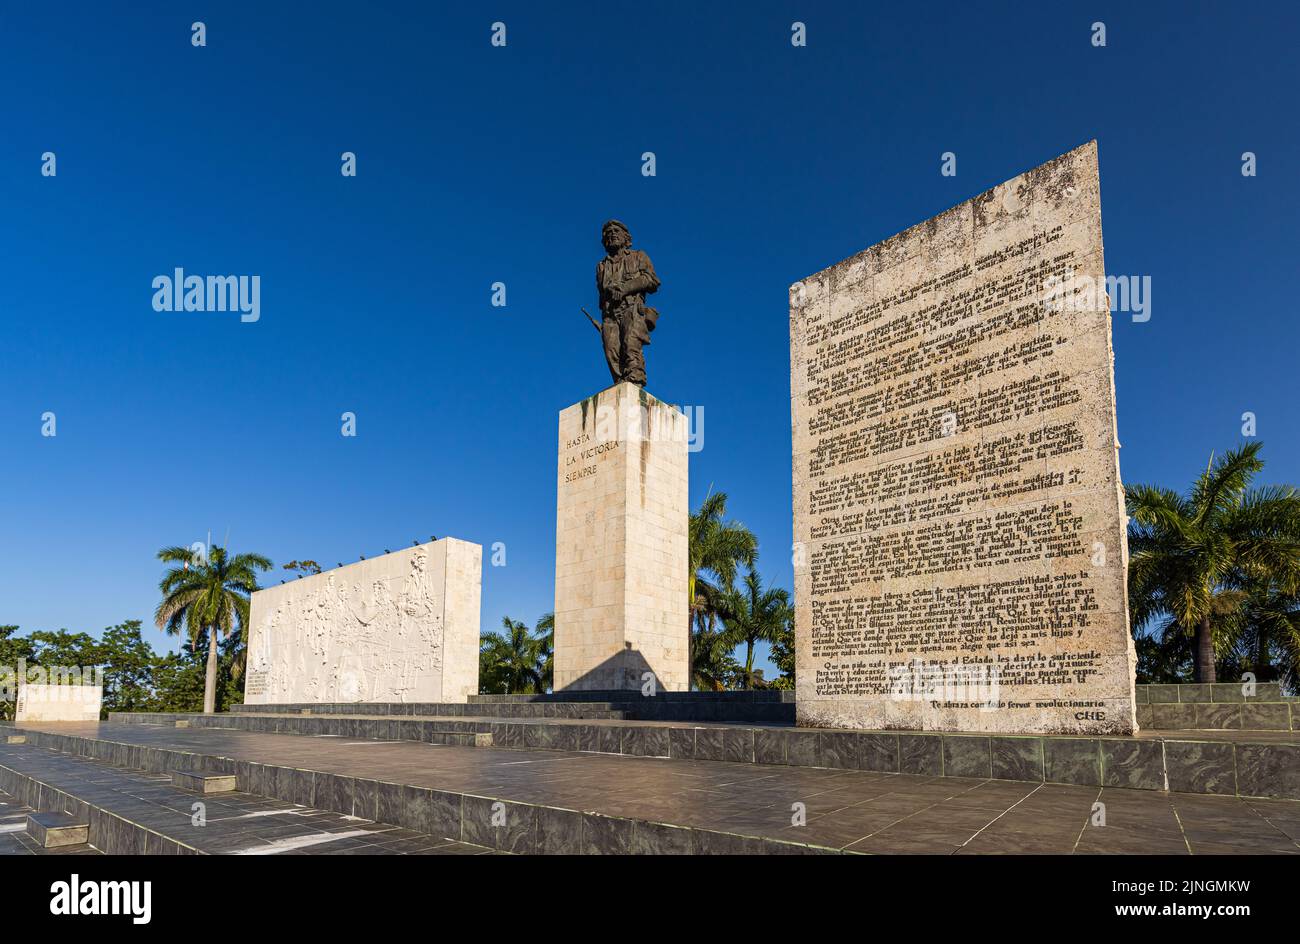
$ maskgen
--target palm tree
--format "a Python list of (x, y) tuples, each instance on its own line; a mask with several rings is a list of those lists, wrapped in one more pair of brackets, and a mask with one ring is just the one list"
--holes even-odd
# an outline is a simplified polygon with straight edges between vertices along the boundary
[[(688, 642), (693, 651), (695, 644), (691, 630), (699, 622), (696, 616), (702, 612), (716, 614), (724, 593), (730, 588), (741, 565), (752, 567), (757, 560), (757, 539), (742, 523), (725, 521), (727, 497), (724, 492), (710, 493), (705, 498), (698, 511), (690, 515), (688, 523)], [(696, 661), (692, 650), (689, 660), (693, 666)]]
[(553, 688), (554, 670), (554, 612), (544, 614), (537, 623), (534, 630), (540, 640), (542, 660), (540, 670), (542, 691), (548, 691)]
[(1216, 681), (1214, 621), (1224, 590), (1245, 590), (1254, 583), (1267, 583), (1290, 595), (1300, 589), (1300, 493), (1291, 486), (1250, 487), (1264, 463), (1257, 457), (1263, 443), (1255, 442), (1211, 460), (1186, 497), (1167, 489), (1142, 485), (1127, 487), (1130, 561), (1129, 584), (1131, 614), (1135, 628), (1157, 616), (1166, 614), (1183, 633), (1194, 638), (1195, 679), (1200, 682)]
[(1243, 592), (1244, 601), (1238, 619), (1233, 623), (1232, 650), (1229, 659), (1237, 672), (1251, 671), (1258, 681), (1281, 680), (1288, 689), (1293, 689), (1300, 671), (1300, 596), (1268, 584), (1252, 584), (1248, 592)]
[(207, 656), (204, 695), (204, 713), (215, 713), (218, 648), (218, 633), (224, 636), (237, 629), (245, 639), (249, 618), (250, 594), (258, 589), (257, 572), (269, 570), (272, 562), (262, 555), (246, 553), (230, 557), (224, 547), (214, 546), (203, 557), (189, 547), (175, 546), (160, 550), (157, 556), (160, 561), (179, 565), (168, 570), (158, 585), (163, 597), (155, 612), (155, 622), (158, 628), (171, 635), (178, 635), (183, 628), (187, 631), (192, 648), (196, 648), (201, 634), (207, 632)]
[(745, 689), (753, 689), (757, 677), (753, 667), (755, 642), (760, 641), (775, 643), (781, 638), (782, 631), (792, 617), (789, 592), (779, 587), (763, 587), (761, 576), (751, 566), (744, 576), (742, 589), (731, 588), (722, 596), (721, 613), (728, 637), (734, 644), (745, 643), (746, 649), (742, 679)]
[(503, 618), (503, 632), (488, 632), (482, 637), (481, 648), (484, 663), (489, 667), (491, 676), (505, 689), (505, 693), (539, 693), (543, 691), (543, 673), (547, 655), (545, 651), (545, 637), (534, 637), (525, 623), (507, 617)]
[(735, 644), (724, 629), (714, 627), (715, 614), (701, 610), (696, 615), (697, 628), (694, 635), (691, 656), (691, 682), (698, 691), (721, 691), (729, 687), (741, 670), (733, 655)]
[[(1153, 632), (1134, 641), (1138, 649), (1141, 680), (1150, 683), (1170, 683), (1187, 682), (1186, 667), (1195, 664), (1195, 638), (1188, 635), (1175, 616), (1167, 614)], [(1209, 603), (1208, 614), (1211, 636), (1216, 642), (1216, 650), (1222, 648), (1225, 641), (1239, 639), (1246, 628), (1243, 622), (1244, 607), (1249, 595), (1240, 589), (1224, 588), (1215, 591)]]

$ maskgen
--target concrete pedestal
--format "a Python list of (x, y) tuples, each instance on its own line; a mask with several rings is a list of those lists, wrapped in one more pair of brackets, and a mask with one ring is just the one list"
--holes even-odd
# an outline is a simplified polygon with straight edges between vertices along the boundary
[(622, 382), (562, 411), (559, 420), (555, 624), (555, 690), (643, 690), (652, 676), (657, 690), (685, 690), (688, 686), (687, 526), (689, 513), (687, 419), (679, 410), (658, 400), (635, 385)]

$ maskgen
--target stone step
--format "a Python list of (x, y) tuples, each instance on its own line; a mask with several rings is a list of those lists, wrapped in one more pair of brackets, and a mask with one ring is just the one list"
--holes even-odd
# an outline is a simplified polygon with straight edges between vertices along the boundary
[(760, 693), (733, 692), (729, 693), (690, 693), (702, 697), (687, 699), (679, 697), (687, 693), (669, 693), (659, 696), (629, 698), (628, 693), (608, 693), (621, 696), (623, 701), (567, 700), (536, 696), (472, 696), (470, 703), (341, 703), (232, 706), (231, 713), (241, 715), (270, 715), (299, 714), (315, 716), (368, 715), (391, 717), (422, 717), (431, 716), (493, 718), (564, 718), (582, 720), (692, 721), (714, 723), (772, 724), (794, 724), (796, 704), (791, 700), (737, 698), (726, 699), (710, 697), (716, 694), (743, 696)]
[(88, 843), (89, 825), (87, 817), (65, 812), (39, 812), (30, 814), (27, 818), (26, 831), (38, 845), (44, 848), (52, 848)]
[(1286, 701), (1294, 703), (1297, 699), (1284, 693), (1279, 682), (1262, 682), (1251, 685), (1241, 682), (1219, 682), (1214, 683), (1140, 684), (1135, 687), (1135, 699), (1137, 704), (1178, 703), (1253, 703)]
[[(100, 723), (92, 736), (68, 734), (57, 728), (30, 729), (33, 746), (69, 765), (101, 759), (95, 789), (115, 789), (110, 780), (141, 776), (121, 769), (169, 770), (184, 762), (196, 769), (235, 774), (239, 788), (314, 810), (374, 819), (507, 852), (574, 853), (978, 852), (1194, 852), (1243, 848), (1230, 842), (1247, 829), (1252, 852), (1294, 851), (1294, 840), (1266, 817), (1290, 817), (1290, 802), (1186, 795), (1044, 783), (870, 773), (851, 769), (769, 769), (759, 790), (737, 765), (564, 754), (522, 765), (510, 751), (466, 752), (405, 742), (364, 748), (340, 741), (297, 746), (290, 737)], [(906, 826), (913, 811), (932, 825), (942, 822), (953, 835), (929, 839)], [(807, 825), (792, 826), (791, 800), (807, 804)], [(1099, 796), (1109, 809), (1107, 829), (1092, 821)], [(1131, 830), (1154, 825), (1173, 835), (1136, 837)], [(880, 820), (861, 819), (862, 806), (880, 803)], [(154, 792), (129, 782), (120, 789), (138, 798)], [(1067, 763), (1051, 772), (1071, 777), (1080, 767)], [(704, 784), (712, 786), (687, 802), (684, 795)], [(0, 778), (10, 762), (0, 747)], [(636, 796), (627, 794), (627, 783), (641, 784)], [(210, 809), (227, 800), (214, 796)], [(1175, 742), (1155, 741), (1158, 750)]]
[(1247, 703), (1215, 702), (1167, 702), (1137, 705), (1137, 716), (1139, 727), (1144, 730), (1278, 731), (1283, 732), (1300, 730), (1300, 709), (1291, 701), (1255, 701)]
[(172, 771), (171, 776), (171, 781), (174, 786), (189, 791), (205, 794), (230, 792), (236, 789), (234, 775), (193, 773), (188, 771)]
[(567, 691), (537, 694), (469, 694), (468, 699), (471, 704), (498, 703), (536, 703), (593, 701), (632, 702), (652, 699), (664, 702), (688, 704), (721, 703), (729, 704), (756, 703), (795, 703), (794, 692), (790, 690), (765, 689), (749, 691), (691, 692), (659, 691), (653, 696), (642, 696), (639, 690), (603, 690)]
[(606, 702), (556, 704), (506, 703), (465, 704), (461, 703), (325, 703), (321, 704), (241, 705), (231, 706), (231, 713), (240, 715), (281, 714), (299, 714), (315, 716), (343, 715), (399, 717), (510, 717), (533, 718), (568, 717), (589, 720), (622, 720), (625, 716), (622, 710), (624, 706)]
[(311, 736), (387, 740), (410, 740), (424, 743), (470, 747), (491, 747), (495, 741), (487, 720), (471, 721), (461, 719), (331, 715), (273, 714), (260, 712), (255, 714), (184, 715), (184, 724), (173, 713), (112, 713), (112, 722), (192, 728), (225, 728), (270, 733), (285, 733)]
[(29, 815), (39, 812), (0, 788), (0, 857), (19, 855), (99, 856), (103, 853), (86, 842), (63, 846), (46, 847), (36, 842), (27, 831), (27, 820)]
[[(437, 728), (449, 727), (456, 733), (490, 734), (494, 746), (513, 750), (572, 751), (786, 766), (843, 768), (895, 773), (1034, 781), (1184, 792), (1300, 799), (1300, 737), (1286, 732), (1190, 732), (1185, 734), (1095, 737), (813, 729), (788, 726), (667, 724), (634, 721), (589, 723), (563, 719), (505, 721), (492, 719), (441, 720), (253, 715), (193, 715), (192, 726), (270, 733), (429, 742)], [(113, 720), (139, 723), (168, 724), (169, 715), (115, 715)]]
[(26, 737), (22, 735), (6, 735), (5, 739), (5, 743), (10, 744), (22, 744), (26, 743)]
[[(45, 740), (46, 747), (0, 748), (0, 788), (31, 808), (47, 810), (30, 815), (28, 830), (39, 829), (47, 844), (88, 841), (94, 849), (110, 855), (135, 854), (346, 854), (350, 852), (405, 854), (486, 854), (490, 849), (376, 820), (372, 817), (352, 817), (351, 812), (324, 810), (278, 796), (286, 791), (273, 790), (271, 798), (227, 791), (196, 802), (194, 793), (172, 786), (169, 773), (131, 769), (95, 757), (112, 753), (100, 746), (60, 735)], [(150, 756), (150, 764), (220, 764), (220, 759), (186, 752), (162, 751)], [(283, 766), (277, 782), (291, 784), (294, 770)], [(79, 838), (67, 831), (80, 827)]]
[[(268, 840), (213, 828), (229, 821), (212, 819), (211, 808), (223, 798), (210, 800), (207, 828), (187, 827), (189, 816), (177, 816), (164, 796), (160, 811), (143, 814), (135, 794), (158, 791), (157, 779), (147, 776), (180, 764), (233, 774), (242, 793), (223, 795), (232, 798), (252, 793), (285, 804), (287, 812), (340, 816), (376, 826), (388, 824), (411, 836), (440, 837), (460, 850), (528, 854), (626, 854), (630, 852), (691, 854), (832, 853), (839, 850), (809, 842), (771, 838), (750, 830), (749, 834), (668, 824), (641, 818), (559, 807), (466, 791), (434, 789), (407, 782), (375, 780), (277, 764), (252, 763), (225, 756), (33, 730), (32, 742), (41, 752), (18, 758), (0, 749), (0, 788), (22, 795), (63, 798), (72, 803), (79, 787), (93, 778), (97, 797), (112, 789), (130, 798), (121, 805), (102, 800), (90, 806), (92, 841), (109, 854), (249, 854), (251, 845)], [(95, 833), (98, 815), (115, 818), (116, 831), (100, 840)], [(187, 810), (192, 795), (181, 792), (170, 804)], [(124, 807), (130, 815), (114, 813), (112, 807)], [(783, 808), (780, 819), (784, 826), (789, 814)]]

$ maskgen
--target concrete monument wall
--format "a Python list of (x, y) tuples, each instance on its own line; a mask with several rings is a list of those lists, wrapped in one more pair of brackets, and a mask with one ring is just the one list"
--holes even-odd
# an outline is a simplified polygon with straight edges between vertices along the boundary
[(253, 596), (245, 700), (251, 704), (331, 702), (464, 702), (477, 691), (482, 546), (451, 538), (445, 538), (255, 592)]
[(686, 690), (688, 683), (687, 567), (688, 473), (687, 418), (677, 409), (659, 401), (639, 387), (625, 381), (562, 411), (559, 418), (555, 622), (555, 690), (641, 690), (646, 672), (653, 674), (658, 690)]
[(97, 685), (20, 684), (16, 692), (15, 721), (19, 722), (100, 721), (103, 687)]
[(1109, 309), (1105, 292), (1097, 154), (1094, 141), (791, 286), (791, 343), (798, 724), (934, 730), (1121, 733), (1134, 731), (1134, 657), (1126, 603), (1126, 524), (1119, 478)]

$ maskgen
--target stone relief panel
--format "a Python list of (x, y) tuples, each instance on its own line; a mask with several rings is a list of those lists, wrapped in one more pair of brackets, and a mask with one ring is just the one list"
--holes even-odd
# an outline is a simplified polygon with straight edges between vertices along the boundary
[[(445, 648), (447, 541), (440, 541), (400, 551), (255, 593), (245, 696), (249, 703), (442, 701)], [(471, 576), (477, 590), (479, 574), (476, 568)]]

